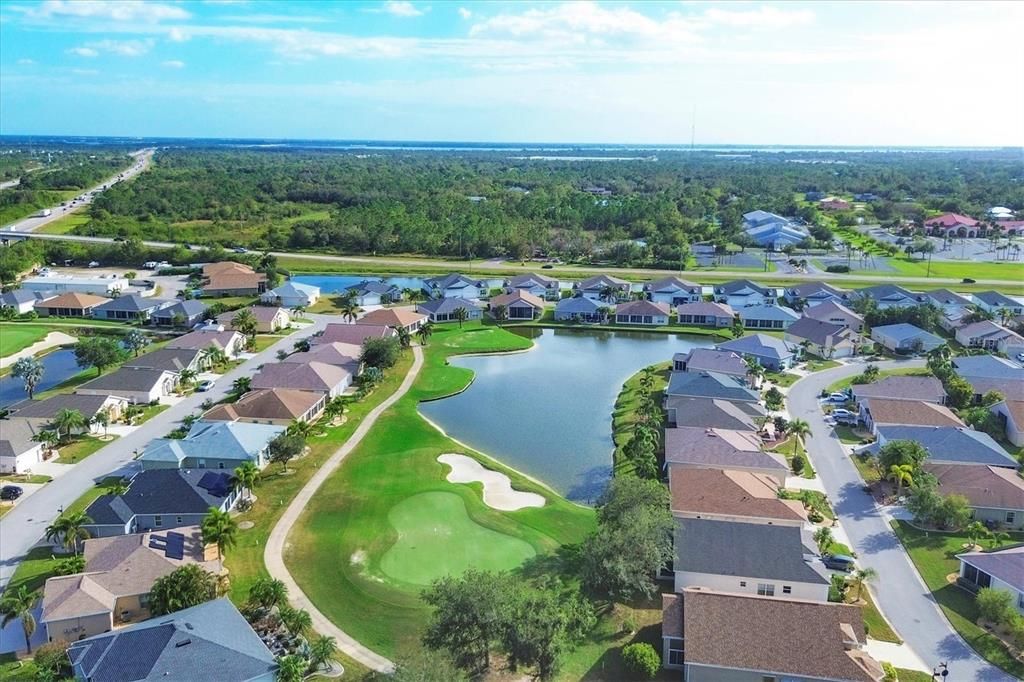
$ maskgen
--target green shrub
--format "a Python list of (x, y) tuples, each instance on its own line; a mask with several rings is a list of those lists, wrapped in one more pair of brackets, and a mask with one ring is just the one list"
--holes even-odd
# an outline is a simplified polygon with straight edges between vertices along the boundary
[(792, 458), (791, 467), (794, 474), (800, 475), (805, 468), (806, 464), (805, 460), (802, 454), (798, 453)]
[(622, 650), (622, 657), (625, 664), (630, 670), (647, 679), (652, 679), (657, 673), (661, 666), (661, 657), (655, 648), (647, 643), (636, 643), (625, 646)]
[(884, 673), (883, 682), (897, 682), (898, 676), (896, 668), (890, 663), (886, 662), (881, 663)]
[(826, 266), (826, 271), (830, 273), (850, 273), (850, 267), (846, 265), (834, 264)]
[(55, 642), (40, 645), (33, 654), (33, 661), (38, 671), (37, 675), (39, 680), (57, 680), (63, 677), (64, 668), (69, 662), (63, 645)]
[(1014, 610), (1012, 606), (1012, 595), (1008, 591), (989, 588), (981, 588), (977, 594), (976, 601), (980, 614), (984, 619), (997, 624), (1002, 624), (1008, 622), (1014, 614)]

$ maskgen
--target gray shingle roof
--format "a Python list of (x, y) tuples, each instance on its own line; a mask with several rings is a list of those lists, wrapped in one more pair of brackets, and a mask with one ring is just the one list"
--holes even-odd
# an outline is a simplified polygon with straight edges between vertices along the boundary
[[(928, 460), (935, 462), (957, 462), (1017, 468), (1019, 463), (1013, 458), (995, 441), (986, 433), (963, 427), (910, 426), (906, 425), (888, 425), (878, 427), (879, 436), (886, 441), (899, 440), (911, 440), (919, 442), (928, 452)], [(877, 443), (872, 448), (877, 451), (879, 447)]]
[(889, 376), (868, 384), (853, 384), (850, 389), (858, 400), (866, 398), (883, 398), (917, 400), (922, 400), (941, 403), (947, 396), (941, 382), (937, 378), (929, 376)]
[(170, 303), (168, 300), (149, 298), (136, 294), (130, 294), (128, 295), (118, 296), (95, 307), (95, 311), (115, 311), (138, 312), (155, 309)]
[(800, 527), (759, 524), (702, 519), (678, 518), (676, 522), (675, 546), (676, 554), (673, 568), (677, 571), (821, 584), (829, 584), (828, 573), (818, 556), (809, 532)]
[(43, 400), (26, 401), (11, 406), (14, 416), (33, 419), (52, 419), (59, 412), (64, 409), (77, 410), (83, 414), (86, 418), (90, 418), (99, 412), (109, 397), (104, 395), (58, 394)]
[(178, 301), (166, 307), (154, 312), (153, 316), (161, 319), (165, 318), (172, 319), (175, 315), (180, 314), (186, 318), (190, 318), (205, 313), (208, 307), (205, 303), (194, 299), (188, 299), (190, 300)]
[(465, 308), (468, 312), (474, 310), (482, 310), (481, 307), (465, 299), (454, 297), (447, 297), (449, 298), (434, 299), (417, 304), (417, 311), (424, 312), (430, 314), (452, 314), (459, 308)]
[(592, 314), (596, 314), (598, 310), (604, 307), (610, 307), (614, 310), (614, 306), (610, 306), (579, 295), (578, 297), (566, 298), (559, 300), (555, 307), (555, 311), (563, 313)]
[(755, 305), (741, 308), (737, 311), (740, 318), (745, 321), (750, 320), (795, 321), (800, 317), (797, 312), (787, 307), (775, 305)]
[(212, 493), (198, 485), (205, 474), (221, 475), (230, 478), (230, 472), (207, 470), (154, 469), (139, 472), (130, 483), (127, 493), (121, 496), (103, 495), (91, 504), (86, 511), (96, 525), (122, 525), (138, 514), (204, 514), (211, 506), (220, 507), (224, 502), (224, 497)]
[(911, 305), (917, 303), (917, 294), (896, 285), (885, 284), (863, 288), (853, 291), (850, 295), (855, 298), (871, 298), (877, 301), (893, 303), (899, 302), (907, 305)]
[(276, 668), (274, 656), (228, 599), (221, 598), (165, 616), (159, 617), (73, 643), (67, 651), (72, 663), (85, 671), (85, 679), (109, 682), (138, 682), (159, 680), (163, 682), (190, 682), (215, 679), (219, 682), (239, 682), (265, 677), (269, 680)]
[(1018, 307), (1023, 304), (997, 291), (992, 290), (973, 294), (974, 299), (981, 301), (989, 306), (1010, 307)]
[(896, 323), (898, 324), (885, 325), (874, 327), (872, 331), (890, 338), (898, 342), (919, 338), (926, 339), (939, 344), (946, 342), (942, 338), (928, 332), (912, 324), (906, 323)]
[(787, 334), (801, 339), (806, 339), (817, 345), (824, 345), (831, 335), (836, 341), (846, 328), (843, 326), (823, 321), (808, 317), (803, 317), (792, 324), (786, 331)]
[(956, 357), (951, 360), (952, 364), (958, 374), (967, 379), (975, 378), (1008, 379), (1024, 380), (1024, 368), (1012, 361), (987, 354)]
[(38, 427), (27, 419), (12, 418), (0, 420), (0, 457), (7, 458), (14, 458), (39, 446), (34, 437), (43, 429)]
[(78, 389), (103, 390), (108, 391), (112, 394), (117, 395), (118, 389), (130, 391), (150, 391), (164, 379), (165, 370), (137, 367), (123, 366), (117, 370), (94, 379), (81, 385)]
[(1005, 582), (1020, 591), (1024, 591), (1024, 544), (1014, 545), (984, 552), (972, 552), (960, 555), (958, 558)]
[(729, 295), (749, 293), (759, 293), (764, 296), (775, 296), (774, 290), (761, 286), (749, 280), (735, 280), (714, 287), (715, 294), (725, 294)]
[(451, 273), (444, 276), (425, 279), (424, 286), (428, 288), (446, 289), (456, 287), (460, 288), (469, 287), (482, 287), (486, 285), (486, 281), (474, 279), (460, 273)]
[(665, 408), (670, 414), (670, 420), (678, 427), (695, 427), (753, 431), (758, 430), (753, 416), (738, 407), (739, 403), (717, 399), (670, 396), (665, 400)]
[(674, 362), (686, 362), (688, 371), (706, 371), (719, 372), (739, 376), (746, 376), (749, 369), (744, 359), (739, 355), (730, 351), (723, 351), (710, 348), (695, 348), (686, 353), (676, 353), (673, 357)]
[(665, 396), (682, 396), (708, 398), (716, 398), (728, 400), (752, 402), (758, 402), (760, 398), (758, 393), (740, 384), (734, 377), (714, 372), (700, 372), (672, 372)]
[(679, 464), (712, 468), (768, 471), (784, 479), (790, 470), (782, 454), (761, 451), (761, 441), (754, 432), (696, 427), (683, 427), (665, 429), (665, 459), (667, 464)]
[(188, 367), (194, 363), (203, 350), (186, 348), (164, 348), (144, 354), (125, 363), (123, 367), (137, 367), (163, 370), (177, 373)]
[(753, 334), (716, 345), (717, 349), (734, 351), (742, 355), (751, 355), (772, 358), (778, 360), (791, 357), (795, 354), (790, 345), (781, 339), (763, 334)]

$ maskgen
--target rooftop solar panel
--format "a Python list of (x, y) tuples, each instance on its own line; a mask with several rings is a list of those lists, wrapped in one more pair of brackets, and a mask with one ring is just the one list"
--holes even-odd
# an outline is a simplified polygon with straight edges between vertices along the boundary
[(165, 556), (172, 559), (176, 559), (181, 560), (184, 556), (184, 536), (179, 533), (169, 532), (167, 535), (167, 542), (165, 550)]

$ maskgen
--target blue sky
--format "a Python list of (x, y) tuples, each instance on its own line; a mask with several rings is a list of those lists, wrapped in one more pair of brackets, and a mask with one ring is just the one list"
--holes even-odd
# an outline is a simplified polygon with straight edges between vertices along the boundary
[(697, 143), (945, 145), (1024, 145), (1024, 46), (1019, 31), (1024, 22), (1024, 3), (931, 3), (593, 2), (548, 3), (401, 1), (363, 3), (247, 1), (130, 3), (80, 0), (6, 1), (0, 7), (0, 133), (165, 136), (660, 143), (689, 143), (695, 115)]

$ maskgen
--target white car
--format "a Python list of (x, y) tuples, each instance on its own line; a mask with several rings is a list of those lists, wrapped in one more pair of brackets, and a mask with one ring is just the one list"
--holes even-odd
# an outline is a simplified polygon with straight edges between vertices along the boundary
[(826, 399), (827, 402), (832, 403), (845, 403), (850, 401), (850, 396), (844, 393), (835, 392), (837, 393), (831, 393)]

